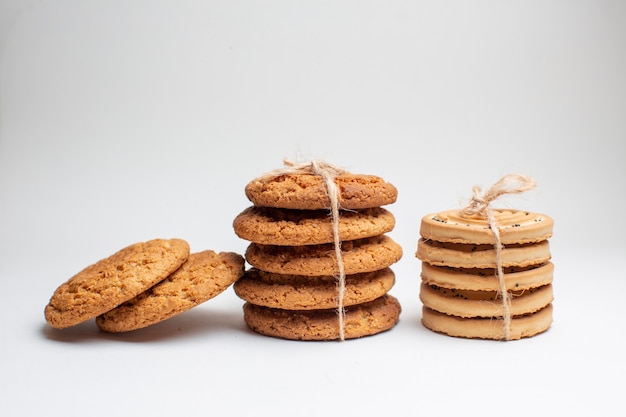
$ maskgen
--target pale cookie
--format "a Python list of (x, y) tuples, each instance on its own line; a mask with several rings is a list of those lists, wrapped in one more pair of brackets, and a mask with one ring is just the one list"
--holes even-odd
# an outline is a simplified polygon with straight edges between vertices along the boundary
[[(496, 250), (492, 244), (473, 244), (447, 243), (419, 238), (416, 257), (422, 261), (437, 266), (446, 266), (460, 268), (497, 268)], [(502, 267), (517, 266), (522, 267), (542, 264), (550, 260), (551, 256), (548, 240), (536, 243), (524, 244), (508, 244), (501, 251), (501, 263)]]
[[(422, 322), (425, 327), (433, 331), (455, 337), (500, 340), (505, 340), (504, 328), (501, 319), (485, 318), (463, 318), (449, 315), (437, 312), (426, 307), (422, 308)], [(515, 340), (534, 336), (547, 330), (551, 326), (552, 320), (552, 304), (532, 314), (512, 317), (510, 329), (510, 340)]]
[(49, 324), (56, 328), (65, 328), (78, 324), (110, 310), (141, 293), (164, 279), (181, 266), (188, 258), (190, 249), (186, 241), (179, 239), (156, 239), (131, 245), (100, 261), (84, 269), (56, 289), (44, 311), (45, 317)]
[[(310, 210), (325, 209), (330, 208), (330, 201), (323, 178), (318, 175), (302, 173), (286, 174), (275, 177), (260, 177), (247, 184), (245, 188), (245, 193), (248, 199), (256, 206), (295, 209), (306, 209)], [(338, 202), (341, 209), (362, 209), (382, 206), (394, 203), (397, 198), (397, 191), (396, 187), (377, 176), (357, 174), (341, 174), (336, 176), (334, 181), (338, 189)]]
[[(424, 306), (439, 312), (466, 318), (471, 317), (504, 317), (504, 308), (502, 300), (497, 291), (480, 291), (449, 289), (421, 283), (420, 298)], [(548, 284), (541, 287), (522, 290), (511, 291), (510, 314), (516, 316), (532, 313), (545, 307), (553, 301), (552, 285)]]
[[(334, 241), (332, 221), (328, 210), (291, 210), (252, 206), (246, 209), (235, 218), (233, 225), (235, 233), (241, 238), (256, 243), (270, 245), (288, 245), (292, 246), (325, 244)], [(340, 241), (352, 240), (384, 234), (394, 229), (395, 219), (392, 213), (379, 207), (355, 211), (341, 211), (338, 223)]]
[[(338, 273), (337, 259), (334, 244), (300, 246), (286, 246), (262, 245), (251, 243), (246, 250), (246, 260), (254, 267), (263, 271), (284, 274), (313, 276), (334, 275)], [(385, 234), (368, 238), (342, 242), (341, 246), (343, 263), (346, 275), (369, 272), (386, 268), (399, 260), (402, 255), (402, 247)]]
[[(464, 268), (456, 268), (432, 266), (425, 262), (422, 262), (421, 278), (422, 282), (444, 288), (472, 290), (499, 291), (500, 286), (496, 270), (492, 269)], [(521, 267), (512, 267), (504, 268), (504, 280), (507, 290), (519, 290), (539, 287), (551, 283), (553, 279), (554, 266), (552, 262), (548, 262), (537, 266)]]
[[(323, 276), (315, 277), (296, 275), (284, 275), (265, 272), (253, 268), (247, 271), (242, 278), (237, 281), (233, 287), (237, 295), (242, 299), (256, 305), (291, 310), (329, 309), (338, 307), (338, 297), (337, 280), (334, 276)], [(395, 282), (395, 275), (391, 269), (387, 268), (378, 271), (346, 276), (345, 294), (343, 300), (343, 305), (348, 306), (371, 301), (387, 293), (393, 286)]]
[(101, 330), (109, 332), (124, 332), (139, 329), (165, 320), (188, 310), (220, 294), (244, 274), (244, 260), (242, 256), (231, 252), (225, 252), (217, 253), (210, 250), (191, 254), (188, 259), (181, 267), (168, 277), (151, 288), (112, 310), (101, 315), (96, 318), (96, 323)]
[[(450, 210), (426, 215), (421, 219), (420, 233), (422, 237), (442, 242), (482, 244), (495, 244), (495, 238), (486, 218), (479, 216), (466, 216), (461, 214), (460, 210)], [(501, 243), (505, 245), (515, 243), (530, 243), (543, 241), (548, 239), (552, 236), (553, 228), (553, 219), (546, 215), (524, 211), (505, 209), (491, 209), (498, 228)]]
[[(247, 302), (243, 305), (244, 313), (244, 320), (250, 329), (260, 334), (273, 337), (294, 340), (326, 341), (340, 339), (340, 333), (337, 309), (298, 311), (268, 308), (255, 305)], [(398, 322), (401, 311), (401, 306), (396, 298), (388, 294), (369, 302), (348, 307), (345, 311), (344, 339), (352, 339), (377, 334), (391, 329)]]

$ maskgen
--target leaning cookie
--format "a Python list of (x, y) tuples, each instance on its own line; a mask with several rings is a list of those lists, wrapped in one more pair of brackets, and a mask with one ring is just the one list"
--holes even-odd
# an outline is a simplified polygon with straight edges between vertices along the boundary
[(96, 323), (101, 330), (109, 332), (124, 332), (143, 328), (163, 321), (188, 310), (216, 296), (221, 293), (244, 274), (244, 260), (241, 255), (230, 252), (217, 253), (210, 250), (191, 254), (186, 262), (176, 271), (164, 280), (153, 287), (114, 309), (96, 317)]
[(155, 239), (150, 241), (133, 244), (86, 268), (71, 278), (56, 289), (44, 311), (45, 318), (51, 326), (60, 329), (70, 327), (95, 317), (110, 310), (141, 293), (164, 279), (181, 266), (188, 258), (190, 249), (188, 243), (181, 239)]
[[(328, 209), (331, 205), (324, 179), (318, 175), (306, 173), (290, 173), (277, 176), (260, 177), (248, 183), (245, 189), (245, 193), (249, 200), (256, 206), (292, 209), (306, 209), (311, 210)], [(362, 209), (382, 206), (394, 203), (397, 198), (397, 191), (396, 187), (377, 176), (347, 173), (336, 175), (334, 181), (338, 188), (337, 198), (341, 209)]]
[[(278, 309), (257, 306), (248, 302), (244, 304), (244, 320), (250, 329), (262, 335), (291, 340), (326, 341), (340, 339), (340, 334), (336, 309), (299, 311)], [(387, 294), (370, 302), (347, 307), (345, 315), (345, 339), (353, 339), (377, 334), (391, 329), (398, 321), (402, 310), (397, 298)]]

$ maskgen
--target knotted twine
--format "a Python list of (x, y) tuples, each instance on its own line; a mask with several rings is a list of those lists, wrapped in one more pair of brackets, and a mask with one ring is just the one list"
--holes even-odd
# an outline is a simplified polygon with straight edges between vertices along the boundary
[(339, 337), (340, 341), (345, 341), (345, 318), (344, 297), (345, 293), (346, 279), (341, 247), (341, 242), (339, 236), (339, 190), (334, 180), (339, 175), (348, 172), (324, 161), (312, 160), (311, 162), (299, 163), (297, 164), (286, 159), (283, 162), (286, 168), (280, 168), (266, 173), (262, 178), (273, 178), (290, 174), (310, 174), (320, 176), (323, 180), (325, 186), (325, 190), (330, 202), (330, 213), (334, 243), (334, 250), (338, 268), (338, 273), (336, 278), (338, 287), (337, 306), (339, 325)]
[(461, 215), (472, 216), (478, 215), (487, 219), (489, 226), (495, 237), (496, 263), (497, 276), (499, 283), (500, 292), (504, 312), (503, 317), (503, 323), (504, 337), (507, 341), (511, 339), (511, 314), (510, 309), (511, 299), (511, 295), (507, 290), (504, 278), (502, 263), (502, 247), (498, 226), (493, 211), (490, 206), (491, 202), (503, 195), (508, 194), (518, 194), (534, 188), (536, 184), (534, 180), (530, 177), (518, 174), (510, 174), (503, 177), (488, 189), (485, 193), (481, 195), (481, 188), (477, 186), (472, 187), (473, 195), (468, 205), (461, 210)]

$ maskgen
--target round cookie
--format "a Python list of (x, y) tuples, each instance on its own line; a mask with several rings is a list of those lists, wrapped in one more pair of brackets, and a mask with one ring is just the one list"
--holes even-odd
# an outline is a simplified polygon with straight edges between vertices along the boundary
[[(434, 266), (422, 261), (421, 278), (422, 282), (444, 288), (470, 290), (499, 291), (500, 287), (496, 270), (492, 269), (466, 268), (455, 268)], [(523, 267), (512, 267), (504, 268), (504, 279), (507, 290), (518, 290), (538, 287), (552, 283), (553, 278), (554, 266), (552, 262), (548, 262), (537, 266)]]
[[(246, 302), (243, 307), (244, 311), (244, 320), (250, 329), (263, 335), (285, 339), (319, 341), (338, 340), (340, 336), (336, 309), (299, 311), (278, 309), (259, 306)], [(353, 339), (376, 334), (390, 329), (398, 322), (401, 310), (398, 300), (392, 296), (387, 294), (372, 301), (345, 308), (345, 339)]]
[[(494, 244), (495, 240), (493, 233), (486, 218), (479, 216), (468, 216), (462, 215), (460, 210), (449, 210), (438, 213), (428, 214), (421, 219), (420, 234), (423, 238), (443, 242), (477, 244)], [(498, 227), (501, 243), (504, 245), (516, 243), (532, 243), (547, 240), (552, 236), (553, 228), (553, 219), (546, 215), (524, 211), (505, 209), (491, 209)]]
[(244, 260), (242, 256), (231, 252), (225, 252), (217, 253), (210, 250), (191, 254), (188, 259), (181, 267), (168, 277), (151, 288), (112, 310), (101, 315), (96, 318), (96, 323), (101, 330), (109, 332), (124, 332), (139, 329), (160, 322), (190, 309), (216, 296), (221, 293), (244, 274)]
[(84, 322), (114, 308), (158, 283), (180, 267), (188, 258), (190, 249), (188, 243), (181, 239), (155, 239), (150, 241), (133, 244), (100, 261), (82, 270), (56, 289), (44, 311), (45, 318), (53, 328), (66, 328)]
[[(247, 271), (233, 286), (236, 293), (240, 298), (255, 305), (290, 310), (305, 310), (337, 308), (337, 287), (336, 278), (332, 276), (322, 276), (316, 277), (296, 275), (284, 275), (265, 272), (253, 268)], [(387, 293), (393, 286), (395, 282), (395, 275), (391, 269), (387, 268), (372, 272), (346, 276), (346, 284), (343, 305), (348, 306), (371, 301)]]
[[(310, 210), (327, 209), (331, 206), (325, 183), (321, 176), (307, 173), (295, 173), (276, 176), (260, 177), (248, 183), (245, 188), (245, 193), (248, 199), (256, 206), (292, 209), (305, 209)], [(334, 181), (338, 188), (338, 201), (341, 209), (362, 209), (382, 206), (394, 203), (397, 198), (397, 191), (396, 187), (377, 176), (345, 173), (337, 175)]]
[[(504, 308), (502, 304), (502, 300), (497, 291), (480, 291), (448, 289), (422, 283), (419, 297), (424, 306), (439, 312), (460, 317), (502, 317), (504, 313)], [(553, 301), (552, 285), (548, 284), (537, 288), (511, 291), (510, 314), (516, 316), (532, 313), (545, 307)]]
[[(437, 312), (426, 307), (422, 308), (422, 322), (425, 327), (433, 331), (455, 337), (498, 340), (505, 340), (504, 330), (502, 324), (502, 320), (490, 318), (463, 318), (449, 315)], [(552, 320), (552, 304), (532, 314), (512, 317), (510, 329), (510, 340), (515, 340), (534, 336), (547, 330), (551, 326)]]
[[(331, 219), (327, 210), (294, 210), (252, 206), (246, 209), (235, 218), (233, 225), (235, 233), (241, 238), (256, 243), (270, 245), (286, 245), (293, 246), (322, 244), (333, 242), (334, 238)], [(392, 213), (380, 207), (376, 207), (355, 211), (341, 211), (338, 224), (340, 241), (352, 240), (384, 234), (394, 229), (395, 219)]]
[[(418, 248), (416, 254), (417, 258), (432, 265), (462, 268), (497, 268), (496, 250), (493, 244), (467, 244), (442, 242), (420, 238), (418, 242)], [(522, 267), (542, 264), (550, 260), (551, 256), (549, 242), (545, 241), (529, 244), (510, 244), (501, 249), (501, 263), (503, 267), (517, 266)]]
[[(312, 276), (333, 275), (337, 274), (337, 262), (333, 244), (329, 244), (302, 246), (286, 246), (264, 245), (251, 243), (246, 250), (246, 259), (253, 267), (268, 272), (283, 274)], [(388, 267), (399, 260), (402, 256), (402, 247), (385, 234), (373, 237), (342, 242), (341, 247), (345, 274), (348, 275), (378, 270)]]

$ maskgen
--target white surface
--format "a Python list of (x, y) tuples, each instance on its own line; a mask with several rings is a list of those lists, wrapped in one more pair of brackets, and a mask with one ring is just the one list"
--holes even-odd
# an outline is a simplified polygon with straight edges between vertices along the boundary
[[(0, 415), (6, 415), (273, 415), (460, 415), (518, 415), (578, 412), (582, 415), (624, 415), (623, 389), (624, 359), (624, 199), (626, 122), (626, 3), (619, 1), (434, 2), (152, 1), (4, 1), (0, 5), (0, 278), (2, 284), (0, 358)], [(247, 243), (235, 237), (230, 223), (249, 203), (242, 192), (247, 181), (281, 165), (284, 157), (296, 160), (324, 159), (354, 172), (378, 174), (399, 187), (399, 200), (391, 207), (398, 225), (390, 235), (404, 247), (404, 258), (393, 267), (398, 281), (392, 292), (404, 306), (400, 323), (386, 334), (342, 343), (290, 342), (252, 334), (242, 321), (241, 303), (232, 290), (168, 322), (131, 334), (116, 336), (99, 333), (92, 321), (60, 333), (45, 325), (43, 309), (55, 288), (79, 270), (129, 244), (157, 237), (187, 238), (193, 250), (244, 251)], [(556, 221), (551, 247), (556, 268), (554, 322), (547, 334), (509, 343), (456, 339), (432, 333), (420, 326), (419, 263), (414, 256), (421, 215), (459, 206), (470, 196), (472, 185), (487, 187), (509, 171), (533, 175), (539, 187), (523, 195), (504, 199), (500, 204), (550, 214)]]

